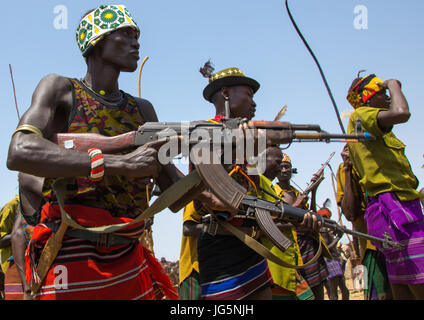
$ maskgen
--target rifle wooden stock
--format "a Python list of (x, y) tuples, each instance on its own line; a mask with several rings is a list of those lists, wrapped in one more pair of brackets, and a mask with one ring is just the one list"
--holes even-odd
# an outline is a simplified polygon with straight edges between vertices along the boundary
[(67, 149), (74, 149), (83, 152), (87, 152), (91, 148), (97, 148), (101, 149), (103, 153), (115, 153), (123, 151), (136, 146), (135, 141), (136, 131), (130, 132), (110, 137), (95, 133), (60, 133), (53, 135), (52, 140), (55, 143)]

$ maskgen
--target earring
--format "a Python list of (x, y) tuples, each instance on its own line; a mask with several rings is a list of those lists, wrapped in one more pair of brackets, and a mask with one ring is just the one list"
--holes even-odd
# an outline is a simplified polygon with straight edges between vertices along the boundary
[(229, 98), (228, 96), (224, 96), (225, 100), (224, 107), (225, 105), (225, 116), (227, 119), (230, 118), (230, 113)]

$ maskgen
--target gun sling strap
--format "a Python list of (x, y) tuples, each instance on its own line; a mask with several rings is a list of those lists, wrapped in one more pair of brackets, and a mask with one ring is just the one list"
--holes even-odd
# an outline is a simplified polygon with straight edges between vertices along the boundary
[(188, 190), (200, 185), (202, 181), (196, 170), (193, 170), (190, 174), (179, 180), (163, 192), (151, 205), (132, 221), (127, 223), (118, 224), (95, 227), (84, 227), (74, 221), (68, 213), (64, 209), (65, 202), (64, 201), (66, 179), (62, 178), (56, 180), (52, 186), (57, 198), (61, 213), (61, 223), (59, 228), (55, 234), (48, 240), (42, 251), (37, 267), (37, 271), (40, 281), (32, 285), (32, 293), (35, 294), (40, 287), (49, 269), (61, 247), (62, 240), (69, 226), (76, 229), (99, 234), (110, 234), (128, 226), (139, 222), (149, 218), (160, 212), (174, 203), (185, 195)]
[(249, 247), (256, 252), (265, 258), (281, 266), (289, 268), (297, 269), (301, 269), (309, 266), (317, 261), (321, 255), (322, 251), (322, 245), (321, 241), (318, 241), (319, 247), (315, 255), (311, 260), (306, 263), (300, 265), (296, 265), (290, 264), (282, 260), (271, 252), (271, 251), (255, 239), (249, 236), (245, 233), (226, 221), (217, 219), (217, 224), (225, 228)]

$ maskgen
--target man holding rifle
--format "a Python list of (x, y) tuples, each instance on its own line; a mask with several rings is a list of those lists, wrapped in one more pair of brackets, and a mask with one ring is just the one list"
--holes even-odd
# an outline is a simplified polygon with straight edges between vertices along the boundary
[(67, 230), (62, 245), (62, 249), (50, 267), (44, 281), (37, 274), (38, 261), (44, 244), (58, 228), (61, 214), (51, 185), (56, 177), (67, 178), (65, 189), (65, 209), (76, 222), (88, 227), (93, 227), (130, 222), (146, 208), (146, 179), (155, 178), (163, 186), (172, 182), (172, 177), (166, 176), (158, 160), (155, 146), (149, 145), (139, 147), (123, 154), (103, 154), (101, 150), (92, 148), (88, 153), (65, 149), (49, 141), (56, 132), (98, 133), (105, 136), (112, 136), (135, 130), (145, 121), (157, 121), (155, 110), (149, 101), (132, 97), (118, 88), (118, 79), (121, 72), (132, 72), (136, 70), (139, 57), (139, 28), (125, 5), (103, 5), (85, 14), (80, 22), (76, 36), (78, 45), (87, 64), (87, 74), (79, 80), (52, 74), (42, 78), (33, 95), (31, 106), (22, 118), (12, 138), (7, 164), (8, 168), (46, 178), (43, 189), (43, 194), (47, 202), (42, 211), (42, 224), (36, 227), (26, 253), (26, 269), (28, 282), (41, 285), (40, 291), (34, 293), (36, 299), (161, 299), (164, 295), (173, 300), (178, 298), (168, 277), (156, 259), (139, 243), (138, 238), (143, 230), (143, 221), (134, 224), (112, 237), (80, 230)]
[[(290, 182), (293, 170), (290, 157), (284, 153), (280, 171), (277, 177), (278, 181), (274, 186), (278, 196), (284, 200), (285, 202), (294, 206), (308, 210), (308, 195), (300, 192), (292, 186)], [(328, 276), (328, 272), (325, 261), (322, 255), (316, 262), (305, 268), (299, 270), (300, 273), (307, 282), (314, 294), (316, 300), (324, 300), (324, 285)], [(301, 232), (297, 231), (297, 239), (302, 257), (304, 263), (308, 262), (314, 255), (318, 247), (317, 241), (306, 231)], [(311, 209), (316, 212), (315, 196), (318, 185), (312, 191)], [(318, 178), (315, 174), (311, 181), (311, 183), (318, 179)], [(328, 252), (327, 258), (332, 258)], [(324, 242), (321, 238), (320, 241)]]

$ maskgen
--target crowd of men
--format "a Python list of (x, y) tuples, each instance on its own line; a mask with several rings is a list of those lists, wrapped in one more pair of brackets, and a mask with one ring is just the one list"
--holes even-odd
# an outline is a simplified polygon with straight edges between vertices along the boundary
[[(249, 214), (231, 206), (209, 189), (191, 185), (190, 201), (183, 208), (183, 232), (178, 270), (178, 287), (173, 271), (163, 266), (141, 238), (150, 227), (141, 217), (151, 218), (161, 205), (150, 205), (152, 178), (166, 198), (161, 200), (170, 202), (172, 186), (196, 177), (191, 163), (186, 177), (171, 163), (160, 163), (158, 153), (163, 142), (151, 142), (124, 150), (112, 150), (113, 144), (102, 144), (100, 137), (114, 137), (136, 131), (142, 123), (159, 121), (154, 108), (148, 100), (134, 97), (119, 88), (118, 81), (121, 72), (133, 72), (138, 68), (140, 28), (124, 5), (102, 5), (84, 14), (77, 29), (76, 41), (87, 66), (87, 74), (79, 80), (51, 73), (41, 79), (34, 93), (31, 105), (22, 117), (11, 139), (7, 162), (8, 169), (18, 172), (19, 194), (3, 207), (0, 228), (1, 266), (5, 276), (5, 299), (86, 299), (291, 300), (324, 300), (325, 288), (330, 299), (338, 299), (339, 287), (343, 299), (349, 299), (335, 234), (323, 228), (321, 217), (331, 219), (331, 211), (316, 204), (317, 182), (309, 194), (296, 189), (291, 183), (294, 166), (288, 153), (283, 153), (278, 145), (270, 144), (257, 157), (266, 164), (263, 174), (252, 174), (243, 159), (238, 159), (224, 169), (248, 194), (268, 202), (304, 211), (301, 221), (274, 220), (276, 227), (289, 243), (284, 249), (267, 234)], [(372, 74), (354, 79), (346, 97), (354, 109), (349, 119), (347, 134), (356, 134), (359, 124), (373, 139), (347, 143), (342, 152), (343, 162), (337, 170), (337, 204), (354, 229), (381, 239), (389, 239), (398, 245), (393, 248), (359, 238), (360, 262), (368, 273), (365, 299), (424, 299), (424, 219), (416, 177), (405, 154), (405, 146), (393, 133), (395, 125), (407, 122), (410, 117), (409, 107), (398, 80), (391, 79), (384, 81)], [(199, 70), (208, 81), (202, 95), (215, 109), (215, 117), (205, 122), (219, 124), (231, 118), (253, 119), (257, 107), (253, 97), (260, 87), (259, 82), (245, 75), (239, 68), (233, 67), (215, 72), (209, 63)], [(80, 134), (95, 133), (100, 135), (74, 135), (61, 146), (58, 134)], [(310, 183), (318, 181), (319, 175), (313, 175)]]

